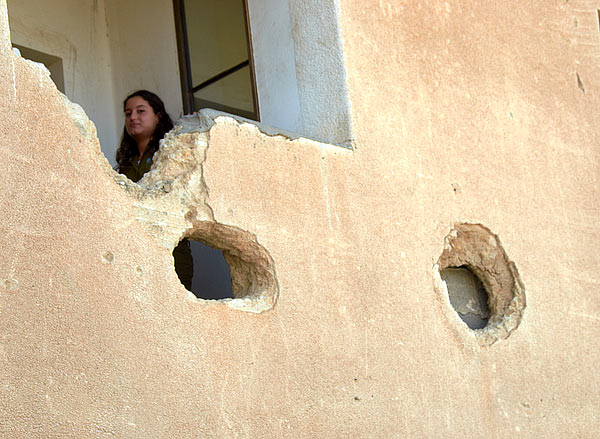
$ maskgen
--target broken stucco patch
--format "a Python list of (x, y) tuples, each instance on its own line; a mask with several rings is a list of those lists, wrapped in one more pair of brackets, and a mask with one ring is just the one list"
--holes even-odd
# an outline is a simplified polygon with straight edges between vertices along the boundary
[[(112, 170), (100, 149), (94, 126), (81, 107), (64, 98), (64, 104), (73, 121), (89, 146), (94, 150), (100, 163), (131, 199), (134, 217), (157, 244), (172, 251), (182, 238), (190, 238), (221, 250), (230, 268), (234, 298), (220, 301), (231, 308), (251, 312), (262, 312), (272, 308), (277, 298), (279, 289), (273, 259), (254, 234), (241, 229), (234, 224), (222, 224), (217, 221), (208, 200), (209, 189), (204, 179), (204, 165), (209, 147), (210, 131), (215, 122), (215, 117), (202, 116), (184, 119), (184, 123), (178, 125), (161, 141), (159, 150), (155, 155), (152, 169), (137, 184)], [(104, 254), (103, 263), (112, 263)], [(189, 297), (197, 300), (190, 292)]]
[(339, 144), (332, 144), (312, 139), (304, 135), (294, 132), (274, 127), (252, 120), (239, 116), (207, 108), (191, 116), (183, 116), (177, 123), (177, 129), (179, 133), (198, 132), (208, 131), (217, 123), (219, 119), (225, 120), (239, 124), (255, 130), (263, 136), (270, 137), (280, 137), (291, 141), (298, 140), (312, 142), (326, 148), (333, 147), (337, 148), (341, 147), (345, 150), (353, 151), (353, 139), (348, 139), (345, 143)]
[(12, 278), (7, 278), (9, 279), (4, 279), (0, 282), (5, 291), (10, 292), (14, 292), (18, 290), (18, 282), (17, 280)]

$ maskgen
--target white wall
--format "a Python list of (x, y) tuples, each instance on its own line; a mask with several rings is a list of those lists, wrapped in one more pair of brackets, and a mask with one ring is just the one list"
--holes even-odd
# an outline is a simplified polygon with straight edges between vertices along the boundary
[(111, 77), (111, 66), (103, 0), (8, 0), (9, 18), (12, 42), (30, 48), (61, 58), (63, 62), (65, 89), (65, 94), (73, 101), (82, 105), (90, 119), (94, 121), (102, 147), (109, 159), (114, 157), (114, 147), (118, 140), (116, 120), (114, 116), (114, 102)]
[(351, 145), (352, 141), (349, 98), (347, 93), (345, 65), (338, 20), (338, 5), (336, 1), (299, 0), (249, 0), (249, 10), (257, 85), (262, 123), (296, 132), (311, 138), (335, 144)]
[(350, 105), (347, 87), (347, 77), (340, 32), (338, 0), (289, 0), (290, 17), (296, 63), (296, 71), (303, 124), (303, 132), (330, 143), (350, 145), (353, 141), (350, 114)]
[(304, 132), (297, 83), (294, 48), (290, 20), (290, 15), (287, 1), (275, 0), (249, 0), (249, 17), (254, 57), (255, 73), (258, 98), (260, 108), (261, 122), (276, 127), (300, 133)]
[(171, 0), (106, 0), (106, 7), (112, 64), (112, 75), (115, 105), (112, 110), (117, 116), (117, 122), (120, 132), (123, 126), (123, 113), (122, 102), (127, 95), (139, 89), (147, 89), (158, 94), (164, 101), (168, 112), (175, 121), (182, 113), (182, 103), (173, 8)]

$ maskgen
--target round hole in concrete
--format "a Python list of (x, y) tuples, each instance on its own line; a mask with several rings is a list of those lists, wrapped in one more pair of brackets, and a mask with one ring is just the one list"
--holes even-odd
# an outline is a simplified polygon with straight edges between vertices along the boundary
[(488, 295), (483, 285), (477, 276), (466, 266), (459, 267), (449, 267), (440, 271), (441, 278), (446, 282), (450, 302), (453, 307), (459, 316), (467, 325), (470, 329), (480, 329), (485, 327), (489, 319), (490, 313), (488, 306)]
[[(271, 309), (277, 299), (279, 288), (273, 260), (270, 254), (257, 240), (256, 236), (238, 228), (213, 222), (200, 221), (194, 223), (193, 227), (186, 232), (183, 242), (188, 241), (193, 258), (197, 260), (194, 265), (204, 258), (210, 259), (210, 268), (203, 267), (204, 274), (195, 270), (192, 287), (188, 289), (201, 299), (219, 299), (227, 303), (229, 307), (250, 312), (258, 313)], [(214, 283), (213, 293), (206, 290), (209, 282)], [(181, 276), (178, 272), (180, 279), (186, 288)], [(212, 279), (216, 274), (217, 278)]]
[[(443, 251), (436, 266), (441, 278), (446, 280), (446, 288), (442, 289), (444, 295), (448, 291), (450, 302), (459, 315), (475, 314), (480, 317), (479, 328), (476, 321), (471, 324), (461, 316), (473, 331), (481, 345), (490, 345), (501, 339), (507, 338), (520, 324), (526, 304), (525, 290), (514, 262), (510, 261), (498, 237), (485, 227), (479, 224), (456, 224), (445, 239)], [(483, 291), (479, 290), (476, 280), (480, 281)], [(487, 314), (483, 305), (487, 301)], [(487, 322), (483, 322), (488, 313)], [(487, 300), (483, 297), (487, 293)], [(473, 310), (477, 312), (464, 312)], [(462, 288), (464, 292), (458, 292)]]

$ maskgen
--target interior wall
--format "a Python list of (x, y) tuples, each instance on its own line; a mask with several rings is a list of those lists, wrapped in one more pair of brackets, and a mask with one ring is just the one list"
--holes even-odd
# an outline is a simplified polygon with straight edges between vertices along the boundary
[(101, 144), (106, 155), (110, 159), (115, 156), (113, 147), (118, 141), (116, 120), (114, 116), (114, 101), (111, 77), (111, 63), (103, 0), (57, 0), (50, 2), (43, 0), (7, 0), (12, 42), (19, 45), (61, 58), (63, 62), (65, 93), (71, 100), (81, 105), (96, 126)]
[(110, 38), (111, 59), (113, 64), (112, 77), (114, 96), (114, 105), (111, 110), (115, 114), (118, 130), (122, 132), (123, 120), (122, 100), (129, 94), (139, 89), (147, 89), (158, 94), (165, 103), (168, 112), (175, 121), (182, 113), (182, 102), (178, 63), (178, 57), (172, 0), (130, 0), (126, 2), (114, 0), (106, 0), (106, 13)]

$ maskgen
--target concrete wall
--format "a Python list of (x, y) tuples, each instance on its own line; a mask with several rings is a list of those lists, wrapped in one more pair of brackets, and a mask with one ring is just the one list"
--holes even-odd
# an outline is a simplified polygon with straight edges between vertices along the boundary
[[(600, 153), (597, 147), (598, 5), (586, 1), (509, 3), (449, 1), (398, 2), (342, 0), (338, 8), (356, 148), (352, 151), (307, 140), (262, 134), (261, 128), (210, 113), (188, 121), (184, 132), (169, 138), (157, 156), (156, 167), (138, 185), (116, 175), (102, 158), (93, 128), (75, 107), (61, 100), (43, 71), (11, 54), (4, 0), (0, 0), (0, 207), (4, 217), (0, 227), (0, 283), (0, 437), (263, 437), (459, 437), (594, 437), (600, 427), (600, 381), (593, 365), (600, 361), (598, 226)], [(458, 251), (462, 230), (478, 229), (483, 237), (469, 252), (474, 265), (488, 271), (487, 288), (504, 288), (520, 300), (518, 309), (497, 310), (497, 328), (473, 332), (454, 313), (438, 271), (441, 255)], [(183, 235), (202, 239), (224, 250), (232, 266), (236, 299), (217, 303), (193, 299), (181, 286), (172, 267), (171, 249)], [(515, 287), (494, 276), (500, 271), (511, 277)], [(302, 10), (312, 2), (296, 2)]]

